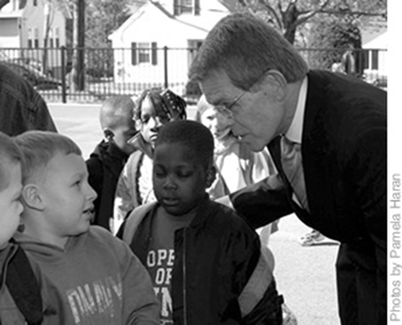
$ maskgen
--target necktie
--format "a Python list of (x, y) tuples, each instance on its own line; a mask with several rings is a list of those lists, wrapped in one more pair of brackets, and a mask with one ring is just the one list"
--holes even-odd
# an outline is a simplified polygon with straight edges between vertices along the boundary
[(283, 171), (291, 186), (296, 199), (296, 201), (294, 197), (291, 198), (298, 203), (305, 210), (309, 211), (305, 186), (304, 176), (302, 164), (301, 145), (298, 143), (293, 142), (284, 136), (282, 136), (280, 141), (281, 151), (281, 160)]

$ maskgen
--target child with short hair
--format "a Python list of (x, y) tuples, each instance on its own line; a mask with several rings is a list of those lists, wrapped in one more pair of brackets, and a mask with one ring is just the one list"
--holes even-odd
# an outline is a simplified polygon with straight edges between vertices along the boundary
[(277, 325), (282, 324), (282, 314), (281, 305), (284, 299), (277, 293), (273, 273), (273, 257), (268, 248), (261, 246), (258, 235), (235, 211), (211, 200), (205, 191), (215, 179), (215, 170), (213, 164), (214, 141), (209, 130), (200, 123), (188, 120), (168, 123), (160, 131), (156, 143), (153, 159), (153, 184), (157, 202), (136, 208), (127, 219), (123, 235), (124, 239), (146, 267), (152, 279), (155, 291), (161, 303), (161, 318), (164, 324), (190, 324), (194, 325), (221, 324), (260, 324)]
[(116, 234), (127, 216), (136, 206), (150, 202), (155, 201), (152, 184), (152, 162), (153, 148), (159, 131), (165, 124), (178, 119), (186, 119), (186, 103), (183, 98), (168, 89), (153, 88), (144, 90), (137, 100), (135, 105), (134, 116), (139, 133), (130, 141), (137, 150), (131, 154), (120, 175), (117, 185), (114, 206), (113, 233)]
[(51, 293), (54, 313), (54, 324), (159, 324), (158, 311), (160, 307), (153, 291), (149, 276), (140, 262), (132, 253), (128, 246), (102, 227), (90, 226), (96, 194), (87, 181), (88, 173), (79, 147), (68, 137), (50, 132), (30, 131), (16, 137), (16, 141), (24, 155), (22, 196), (25, 210), (22, 215), (22, 221), (25, 227), (24, 232), (15, 234), (15, 239), (27, 253), (28, 257), (38, 265), (41, 273), (48, 281), (47, 286), (42, 289)]
[(25, 252), (11, 239), (20, 223), (20, 216), (24, 208), (22, 202), (20, 201), (22, 189), (22, 176), (21, 167), (23, 159), (23, 154), (15, 142), (15, 140), (4, 133), (0, 132), (0, 209), (1, 213), (0, 220), (0, 324), (50, 324), (49, 319), (45, 314), (45, 304), (42, 302), (49, 300), (46, 293), (41, 294), (40, 287), (42, 278), (36, 278), (33, 270), (34, 266), (29, 262)]
[(0, 133), (0, 209), (1, 213), (0, 218), (0, 263), (1, 267), (0, 288), (0, 323), (5, 324), (24, 323), (24, 318), (22, 314), (19, 310), (6, 284), (6, 279), (10, 273), (9, 266), (13, 258), (15, 258), (18, 248), (16, 245), (9, 242), (17, 229), (20, 222), (20, 216), (23, 210), (23, 206), (19, 199), (22, 191), (21, 174), (21, 170), (22, 154), (15, 142), (12, 138), (1, 132)]
[(133, 119), (134, 107), (134, 101), (130, 96), (124, 95), (119, 95), (106, 99), (102, 104), (100, 111), (100, 123), (105, 138), (97, 145), (90, 157), (86, 162), (89, 174), (88, 182), (97, 194), (97, 199), (93, 202), (95, 207), (93, 224), (98, 225), (110, 230), (110, 223), (113, 216), (113, 210), (116, 188), (119, 176), (129, 156), (136, 148), (127, 142), (138, 132), (135, 127), (135, 123)]
[(20, 216), (23, 210), (23, 206), (19, 199), (22, 191), (22, 179), (21, 172), (22, 154), (19, 148), (13, 139), (2, 132), (0, 132), (0, 209), (1, 213), (0, 218), (0, 251), (3, 252), (9, 245), (9, 241), (16, 231), (20, 221)]

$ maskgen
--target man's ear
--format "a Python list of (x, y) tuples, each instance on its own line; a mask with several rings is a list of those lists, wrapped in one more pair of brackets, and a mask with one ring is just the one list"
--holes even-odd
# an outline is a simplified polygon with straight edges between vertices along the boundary
[(208, 188), (212, 185), (216, 178), (216, 167), (213, 165), (211, 165), (208, 169), (206, 175), (206, 188)]
[(276, 70), (270, 70), (266, 72), (262, 82), (264, 89), (267, 89), (270, 93), (270, 98), (275, 98), (277, 102), (281, 102), (285, 100), (286, 96), (287, 82), (285, 78), (282, 73)]
[(22, 197), (24, 204), (25, 205), (30, 208), (36, 210), (43, 210), (44, 206), (42, 197), (40, 191), (40, 190), (37, 185), (33, 184), (28, 184), (23, 187), (22, 193)]

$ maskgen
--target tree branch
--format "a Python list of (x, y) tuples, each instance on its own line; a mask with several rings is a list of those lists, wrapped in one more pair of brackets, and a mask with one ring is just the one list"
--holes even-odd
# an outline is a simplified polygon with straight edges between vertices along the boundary
[[(277, 23), (277, 25), (281, 30), (283, 29), (283, 25), (281, 20), (274, 8), (269, 4), (267, 3), (263, 0), (258, 0), (258, 4), (267, 10)], [(280, 6), (280, 1), (279, 4)]]

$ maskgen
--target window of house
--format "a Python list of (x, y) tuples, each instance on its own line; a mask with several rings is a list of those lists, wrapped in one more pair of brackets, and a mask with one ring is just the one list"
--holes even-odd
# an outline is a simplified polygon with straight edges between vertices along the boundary
[(33, 35), (32, 28), (29, 28), (28, 31), (28, 48), (32, 48), (33, 46)]
[(55, 47), (58, 48), (60, 47), (59, 30), (59, 27), (56, 27), (55, 30)]
[(200, 0), (174, 0), (174, 15), (189, 14), (199, 15), (200, 13)]
[(374, 70), (378, 70), (379, 62), (379, 51), (377, 50), (372, 50), (371, 53), (371, 69)]
[(37, 6), (37, 0), (33, 0), (33, 6)]
[(39, 32), (38, 28), (34, 28), (34, 46), (35, 48), (39, 48)]
[(150, 61), (150, 48), (149, 43), (139, 42), (141, 43), (137, 43), (138, 62), (139, 63), (149, 63)]
[(369, 67), (369, 51), (367, 50), (363, 50), (362, 52), (363, 68), (364, 69), (368, 69)]
[(148, 64), (157, 65), (157, 43), (155, 42), (134, 42), (131, 44), (132, 58), (132, 65), (143, 64)]

